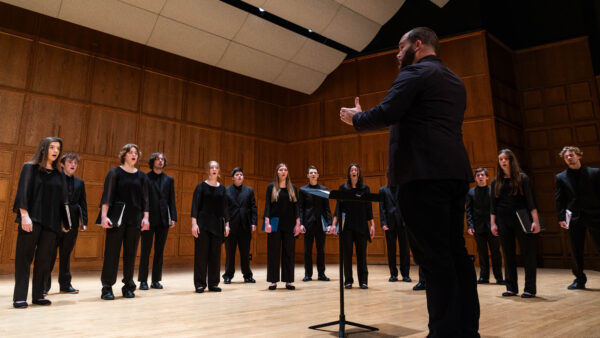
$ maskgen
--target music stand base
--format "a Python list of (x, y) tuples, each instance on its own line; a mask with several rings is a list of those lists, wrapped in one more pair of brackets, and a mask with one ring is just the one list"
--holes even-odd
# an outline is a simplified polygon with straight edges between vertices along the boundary
[(344, 337), (345, 331), (345, 325), (350, 325), (368, 330), (369, 331), (378, 331), (379, 329), (375, 327), (370, 326), (345, 320), (345, 316), (341, 315), (339, 320), (311, 326), (310, 325), (309, 329), (319, 330), (318, 329), (325, 327), (339, 324), (339, 336), (340, 338)]

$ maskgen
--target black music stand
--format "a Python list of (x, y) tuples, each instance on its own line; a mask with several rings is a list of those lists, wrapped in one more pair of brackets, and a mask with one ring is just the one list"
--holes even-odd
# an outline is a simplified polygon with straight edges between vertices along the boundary
[[(316, 330), (325, 327), (339, 324), (339, 337), (342, 338), (345, 334), (345, 326), (350, 325), (372, 331), (378, 331), (378, 328), (346, 320), (344, 310), (344, 285), (343, 281), (344, 277), (343, 254), (342, 238), (343, 234), (340, 214), (342, 209), (338, 207), (338, 215), (336, 215), (339, 221), (338, 223), (339, 244), (339, 275), (340, 305), (340, 310), (339, 319), (335, 321), (310, 326), (309, 329), (313, 329)], [(332, 199), (339, 201), (357, 201), (366, 203), (369, 202), (379, 202), (381, 198), (379, 194), (359, 194), (349, 191), (333, 191), (329, 192), (324, 190), (305, 188), (305, 191), (314, 195), (325, 198)]]

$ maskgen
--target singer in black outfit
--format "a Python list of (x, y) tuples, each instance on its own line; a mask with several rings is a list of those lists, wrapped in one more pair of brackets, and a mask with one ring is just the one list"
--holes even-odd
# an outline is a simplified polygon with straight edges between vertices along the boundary
[(498, 238), (491, 233), (490, 222), (490, 199), (491, 193), (490, 188), (487, 184), (488, 180), (488, 172), (486, 168), (477, 168), (475, 171), (475, 177), (477, 186), (469, 190), (466, 197), (466, 216), (468, 229), (468, 233), (475, 236), (476, 244), (479, 258), (480, 276), (478, 280), (478, 284), (485, 284), (489, 283), (489, 263), (488, 246), (491, 253), (493, 272), (497, 284), (504, 284), (502, 273), (502, 260), (500, 252), (500, 243)]
[[(332, 224), (332, 228), (342, 227), (340, 231), (342, 233), (343, 249), (344, 275), (344, 280), (345, 288), (351, 289), (354, 281), (352, 270), (352, 266), (353, 246), (356, 250), (356, 262), (359, 285), (361, 289), (368, 289), (367, 246), (367, 241), (371, 241), (375, 233), (375, 226), (372, 209), (372, 204), (354, 201), (341, 201), (337, 203)], [(370, 193), (370, 188), (363, 181), (361, 170), (359, 165), (355, 163), (351, 163), (348, 168), (347, 175), (347, 182), (338, 187), (340, 191), (350, 191), (357, 194)]]
[(147, 278), (148, 274), (150, 253), (154, 242), (154, 254), (152, 268), (152, 281), (150, 287), (156, 289), (163, 289), (161, 282), (162, 276), (163, 255), (169, 229), (176, 226), (177, 216), (174, 187), (174, 178), (162, 172), (167, 165), (167, 159), (163, 153), (158, 152), (152, 154), (148, 162), (151, 171), (147, 173), (149, 188), (149, 220), (150, 226), (148, 231), (141, 232), (141, 250), (138, 277), (140, 283), (139, 290), (148, 290)]
[(358, 131), (381, 129), (390, 125), (388, 185), (398, 186), (400, 208), (409, 233), (409, 239), (416, 263), (423, 268), (427, 284), (426, 291), (429, 316), (429, 337), (479, 337), (479, 305), (475, 269), (466, 249), (463, 236), (465, 196), (468, 190), (468, 183), (473, 180), (469, 161), (462, 138), (462, 126), (466, 104), (466, 91), (461, 79), (443, 64), (437, 56), (439, 41), (435, 32), (425, 27), (418, 27), (411, 30), (400, 39), (397, 58), (402, 68), (381, 104), (363, 112), (357, 97), (354, 108), (340, 108), (340, 117), (342, 121), (355, 127)]
[[(79, 156), (75, 153), (66, 153), (61, 158), (61, 164), (66, 178), (68, 194), (68, 198), (71, 221), (71, 227), (69, 231), (65, 233), (59, 233), (57, 239), (57, 248), (59, 252), (59, 284), (61, 293), (77, 293), (80, 291), (71, 285), (70, 256), (75, 246), (80, 226), (83, 232), (87, 229), (88, 219), (85, 186), (84, 181), (74, 175), (80, 160)], [(49, 273), (44, 290), (44, 294), (47, 294), (51, 287), (51, 274), (55, 263), (57, 250), (55, 248), (52, 252), (51, 264)]]
[[(300, 188), (298, 201), (301, 229), (304, 234), (304, 255), (305, 275), (302, 281), (306, 282), (312, 280), (313, 268), (312, 256), (313, 242), (316, 242), (317, 256), (317, 264), (318, 280), (323, 281), (327, 281), (331, 280), (325, 274), (325, 240), (326, 232), (332, 222), (331, 213), (328, 200), (309, 193), (304, 189), (316, 189), (327, 190), (326, 187), (318, 184), (319, 175), (318, 170), (315, 166), (309, 166), (307, 176), (310, 183)], [(323, 220), (327, 223), (323, 226)]]
[(251, 269), (249, 255), (252, 236), (252, 232), (256, 231), (257, 217), (257, 209), (254, 192), (252, 188), (242, 184), (244, 180), (243, 169), (238, 167), (232, 170), (232, 176), (233, 184), (226, 188), (226, 193), (228, 198), (228, 202), (230, 223), (230, 233), (226, 240), (226, 270), (223, 276), (224, 284), (230, 284), (235, 272), (235, 259), (236, 247), (239, 247), (240, 265), (245, 283), (255, 283)]
[[(286, 289), (291, 290), (295, 290), (294, 281), (295, 249), (295, 237), (301, 233), (300, 221), (297, 202), (298, 198), (298, 191), (289, 178), (287, 166), (281, 162), (276, 169), (274, 181), (268, 185), (266, 192), (266, 197), (264, 213), (264, 230), (267, 234), (267, 281), (271, 283), (268, 288), (275, 291), (278, 282), (281, 280), (286, 283)], [(275, 217), (279, 219), (277, 231), (273, 231), (270, 222)]]
[(228, 200), (225, 187), (218, 181), (220, 169), (219, 164), (215, 161), (209, 161), (208, 166), (209, 176), (207, 180), (200, 183), (196, 186), (193, 196), (191, 211), (192, 223), (192, 234), (195, 238), (194, 269), (194, 284), (197, 293), (203, 293), (207, 287), (209, 291), (220, 292), (222, 288), (218, 287), (220, 279), (220, 268), (221, 246), (225, 237), (229, 234)]
[[(123, 246), (123, 281), (122, 293), (125, 298), (133, 298), (136, 285), (133, 278), (135, 262), (140, 235), (140, 231), (146, 231), (149, 227), (149, 213), (148, 182), (147, 175), (134, 167), (141, 155), (138, 145), (132, 144), (127, 144), (121, 148), (119, 156), (122, 165), (110, 169), (105, 180), (104, 189), (100, 203), (101, 209), (100, 214), (101, 226), (106, 229), (106, 234), (104, 256), (101, 278), (102, 285), (101, 298), (105, 300), (114, 300), (114, 295), (111, 287), (116, 283), (121, 250)], [(109, 208), (114, 206), (117, 201), (125, 204), (121, 225), (113, 224), (107, 216)]]
[(55, 247), (57, 234), (65, 230), (61, 226), (63, 211), (67, 202), (67, 191), (65, 177), (58, 171), (58, 164), (62, 147), (62, 139), (55, 137), (47, 137), (41, 141), (31, 160), (24, 165), (21, 171), (18, 188), (13, 207), (16, 217), (15, 221), (18, 225), (18, 230), (15, 259), (15, 284), (13, 298), (13, 307), (18, 308), (24, 308), (28, 307), (27, 298), (29, 285), (30, 267), (35, 256), (33, 273), (32, 292), (32, 303), (39, 305), (50, 305), (51, 301), (44, 298), (42, 293), (45, 280), (49, 273), (52, 251)]
[[(584, 272), (584, 247), (586, 232), (588, 230), (599, 251), (600, 249), (600, 169), (587, 167), (581, 164), (581, 158), (583, 154), (578, 147), (567, 146), (563, 148), (559, 155), (569, 168), (556, 175), (556, 184), (555, 193), (557, 216), (561, 227), (568, 230), (571, 244), (571, 259), (572, 271), (575, 276), (574, 282), (567, 287), (571, 290), (584, 289), (588, 278)], [(571, 220), (567, 224), (566, 215), (568, 209), (571, 213)]]
[[(521, 298), (531, 298), (536, 296), (536, 268), (537, 264), (536, 253), (537, 234), (540, 230), (537, 208), (528, 176), (521, 171), (517, 158), (510, 149), (502, 149), (499, 154), (498, 159), (497, 174), (491, 185), (491, 231), (496, 236), (500, 236), (501, 243), (504, 256), (506, 291), (501, 295), (506, 297), (518, 295), (517, 270), (515, 237), (518, 241), (525, 266), (525, 286)], [(531, 228), (532, 233), (526, 234), (523, 230), (516, 213), (519, 209), (525, 209), (530, 212), (533, 222)]]
[(380, 224), (385, 233), (387, 248), (388, 264), (390, 271), (390, 276), (389, 281), (394, 282), (398, 280), (398, 269), (396, 266), (396, 244), (398, 242), (400, 258), (400, 273), (404, 282), (411, 282), (410, 273), (410, 254), (407, 234), (405, 226), (401, 216), (401, 212), (397, 202), (397, 193), (396, 188), (387, 185), (380, 188), (379, 193), (383, 199), (379, 204), (380, 216)]

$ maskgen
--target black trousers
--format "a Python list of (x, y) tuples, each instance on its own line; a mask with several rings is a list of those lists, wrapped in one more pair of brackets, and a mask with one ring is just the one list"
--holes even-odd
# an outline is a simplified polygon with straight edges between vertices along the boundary
[(252, 278), (253, 274), (250, 267), (250, 258), (249, 260), (250, 245), (252, 237), (251, 233), (248, 234), (238, 235), (229, 234), (225, 242), (226, 250), (226, 269), (223, 276), (232, 279), (235, 273), (235, 258), (236, 248), (239, 248), (240, 264), (244, 280), (245, 279)]
[(52, 250), (55, 249), (56, 237), (56, 233), (48, 229), (37, 223), (33, 223), (33, 231), (29, 232), (24, 231), (19, 223), (16, 247), (15, 262), (15, 284), (13, 296), (13, 301), (27, 301), (30, 272), (30, 267), (32, 262), (34, 263), (32, 287), (32, 300), (43, 299), (42, 291), (45, 279), (49, 273)]
[(295, 250), (295, 239), (292, 232), (277, 231), (267, 234), (267, 281), (273, 283), (281, 281), (288, 283), (294, 282)]
[(502, 270), (502, 260), (500, 252), (500, 240), (490, 232), (486, 232), (484, 233), (475, 233), (475, 238), (479, 260), (480, 272), (480, 278), (482, 279), (489, 280), (489, 260), (488, 247), (491, 254), (493, 273), (496, 281), (503, 281)]
[(326, 235), (322, 228), (321, 224), (314, 224), (310, 225), (306, 225), (307, 229), (304, 235), (304, 258), (305, 276), (312, 277), (313, 273), (313, 263), (312, 258), (313, 242), (315, 242), (317, 253), (317, 271), (319, 276), (325, 274), (325, 239)]
[(196, 289), (200, 287), (218, 287), (220, 280), (220, 266), (222, 238), (211, 233), (205, 230), (201, 230), (197, 238), (195, 238), (194, 263), (194, 285)]
[(468, 190), (468, 182), (456, 180), (422, 180), (408, 183), (400, 186), (398, 199), (405, 222), (410, 233), (411, 247), (416, 260), (422, 269), (426, 280), (426, 293), (429, 318), (429, 337), (478, 337), (480, 311), (474, 265), (467, 252), (463, 236), (465, 196)]
[(356, 247), (356, 258), (357, 272), (359, 284), (364, 284), (368, 285), (367, 251), (367, 237), (351, 230), (352, 229), (347, 229), (342, 232), (342, 237), (344, 269), (344, 284), (350, 284), (354, 283), (352, 265), (353, 248)]
[(585, 284), (587, 282), (587, 278), (584, 272), (584, 249), (586, 230), (589, 229), (590, 234), (598, 249), (600, 252), (600, 229), (593, 228), (589, 228), (582, 224), (575, 224), (569, 228), (569, 232), (571, 245), (571, 255), (572, 271), (576, 278), (577, 282)]
[(50, 262), (50, 267), (47, 279), (46, 278), (44, 289), (49, 291), (51, 287), (52, 278), (51, 274), (55, 264), (57, 253), (59, 253), (59, 275), (58, 277), (60, 290), (67, 289), (71, 284), (72, 277), (70, 271), (70, 256), (76, 244), (78, 233), (78, 227), (74, 227), (68, 232), (57, 235), (57, 238), (55, 247), (52, 251), (52, 256)]
[(123, 224), (117, 228), (110, 228), (106, 230), (105, 248), (103, 266), (101, 276), (102, 287), (110, 287), (116, 283), (118, 271), (121, 248), (123, 246), (123, 279), (124, 287), (132, 291), (136, 289), (136, 285), (133, 279), (135, 261), (140, 237), (140, 229), (135, 226)]
[(388, 229), (385, 233), (387, 248), (388, 264), (391, 276), (398, 276), (398, 270), (396, 266), (396, 244), (398, 242), (400, 258), (400, 272), (402, 277), (409, 277), (410, 273), (410, 254), (407, 234), (405, 226), (401, 225), (395, 225), (392, 229)]
[(143, 282), (147, 282), (149, 263), (149, 256), (154, 242), (154, 252), (152, 270), (152, 282), (159, 282), (162, 278), (163, 255), (169, 229), (169, 226), (156, 226), (151, 228), (147, 231), (143, 231), (141, 234), (141, 247), (140, 260), (138, 274), (138, 281)]
[(525, 271), (525, 284), (524, 291), (532, 294), (536, 294), (536, 275), (537, 259), (536, 254), (537, 234), (528, 234), (524, 233), (514, 212), (498, 212), (496, 215), (496, 220), (504, 257), (505, 277), (507, 291), (518, 293), (517, 263), (515, 238), (519, 243), (520, 249)]

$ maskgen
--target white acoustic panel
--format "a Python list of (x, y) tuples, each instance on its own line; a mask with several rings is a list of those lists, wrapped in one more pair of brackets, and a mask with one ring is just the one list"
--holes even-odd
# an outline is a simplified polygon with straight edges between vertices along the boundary
[(60, 19), (74, 23), (137, 42), (143, 44), (147, 42), (158, 16), (150, 12), (116, 0), (63, 0), (59, 16)]
[(445, 6), (449, 1), (450, 0), (429, 0), (432, 2), (437, 5), (437, 6), (441, 8)]
[(294, 0), (267, 0), (260, 7), (275, 15), (283, 18), (300, 26), (318, 33), (322, 34), (325, 29), (333, 19), (340, 7), (339, 4), (332, 0), (304, 0), (300, 1)]
[(281, 72), (286, 63), (284, 60), (239, 44), (232, 41), (224, 55), (217, 66), (237, 73), (272, 83)]
[(255, 7), (262, 8), (264, 9), (264, 7), (262, 7), (267, 0), (245, 0), (243, 1)]
[(233, 40), (241, 44), (264, 52), (271, 55), (279, 57), (286, 60), (289, 60), (296, 55), (307, 39), (307, 38), (253, 15), (250, 15)]
[(279, 76), (275, 79), (274, 84), (308, 94), (312, 94), (320, 85), (323, 82), (327, 75), (302, 66), (297, 65), (293, 63), (288, 63)]
[(341, 62), (345, 59), (346, 54), (337, 50), (309, 39), (306, 42), (298, 53), (290, 60), (295, 63), (323, 73), (328, 74), (337, 68)]
[(48, 16), (57, 17), (58, 15), (62, 0), (3, 0), (1, 1), (18, 7), (37, 12)]
[(337, 42), (347, 46), (358, 51), (362, 51), (373, 39), (381, 27), (380, 25), (373, 21), (343, 6), (341, 6), (335, 17), (322, 34), (332, 39)]
[(161, 15), (205, 31), (225, 38), (231, 40), (239, 30), (249, 14), (239, 9), (217, 0), (167, 0)]
[(154, 30), (148, 42), (149, 46), (163, 50), (198, 61), (211, 65), (216, 65), (224, 53), (230, 41), (223, 38), (163, 17), (159, 17)]
[(144, 9), (152, 12), (157, 14), (160, 13), (163, 7), (166, 2), (166, 0), (119, 0), (126, 3), (127, 3), (136, 7)]
[(357, 13), (366, 17), (380, 25), (384, 24), (392, 18), (404, 4), (405, 0), (371, 0), (367, 1), (361, 0), (346, 0), (343, 5)]

